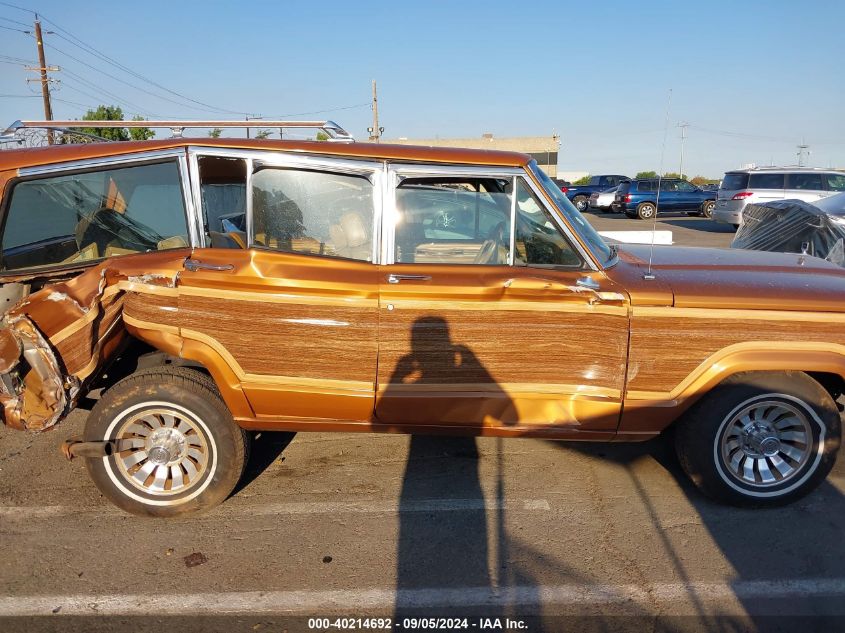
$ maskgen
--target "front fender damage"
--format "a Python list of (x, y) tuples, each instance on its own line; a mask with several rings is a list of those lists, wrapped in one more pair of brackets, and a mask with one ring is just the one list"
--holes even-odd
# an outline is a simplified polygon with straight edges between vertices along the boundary
[(121, 342), (128, 336), (122, 322), (122, 312), (126, 283), (174, 287), (189, 250), (131, 255), (105, 261), (68, 281), (49, 285), (18, 303), (0, 320), (0, 402), (4, 424), (14, 428), (35, 431), (45, 430), (60, 422), (73, 408), (103, 367), (120, 348)]

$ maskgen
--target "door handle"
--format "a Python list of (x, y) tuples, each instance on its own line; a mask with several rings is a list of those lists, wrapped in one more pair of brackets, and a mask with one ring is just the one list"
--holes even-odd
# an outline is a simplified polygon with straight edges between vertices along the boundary
[(388, 283), (393, 284), (397, 284), (403, 281), (427, 281), (431, 280), (431, 275), (420, 275), (398, 274), (388, 274), (387, 279)]
[(234, 264), (219, 264), (221, 265), (204, 263), (198, 260), (188, 258), (185, 262), (184, 266), (186, 270), (194, 272), (202, 270), (213, 271), (229, 271), (234, 269)]

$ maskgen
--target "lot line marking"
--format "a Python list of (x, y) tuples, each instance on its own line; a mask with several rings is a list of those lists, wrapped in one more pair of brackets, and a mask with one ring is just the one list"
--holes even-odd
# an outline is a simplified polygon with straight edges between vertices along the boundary
[[(370, 500), (335, 502), (246, 503), (242, 502), (228, 502), (211, 514), (197, 517), (196, 521), (206, 521), (241, 515), (257, 516), (280, 515), (337, 514), (385, 514), (484, 511), (508, 510), (513, 511), (551, 511), (551, 506), (546, 499), (483, 499), (479, 498), (461, 499), (434, 499), (402, 500)], [(8, 520), (28, 520), (78, 515), (126, 516), (121, 512), (110, 506), (87, 508), (54, 505), (50, 506), (0, 506), (0, 518)]]
[(572, 584), (553, 586), (516, 586), (497, 589), (486, 587), (413, 589), (382, 589), (311, 591), (262, 591), (153, 595), (138, 594), (11, 596), (0, 597), (0, 617), (32, 617), (60, 612), (64, 616), (99, 615), (141, 616), (153, 613), (157, 615), (286, 614), (375, 611), (393, 608), (397, 604), (403, 608), (541, 606), (667, 606), (688, 598), (724, 609), (726, 600), (829, 598), (845, 597), (845, 578), (818, 579), (741, 581), (734, 583), (656, 583), (644, 585), (606, 585)]

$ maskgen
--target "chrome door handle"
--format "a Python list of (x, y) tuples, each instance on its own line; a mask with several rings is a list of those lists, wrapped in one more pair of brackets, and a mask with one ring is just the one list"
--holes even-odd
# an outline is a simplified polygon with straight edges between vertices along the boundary
[(192, 259), (187, 259), (184, 264), (186, 270), (194, 272), (201, 270), (216, 271), (229, 271), (234, 269), (234, 264), (222, 264), (220, 265), (204, 263), (198, 260)]
[(419, 275), (397, 274), (388, 274), (387, 279), (388, 283), (393, 284), (397, 284), (403, 281), (429, 281), (432, 277), (428, 275)]

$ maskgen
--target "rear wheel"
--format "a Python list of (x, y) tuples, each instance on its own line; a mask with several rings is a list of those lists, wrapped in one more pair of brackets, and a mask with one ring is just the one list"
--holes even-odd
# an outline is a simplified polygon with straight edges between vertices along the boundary
[(573, 203), (578, 210), (578, 211), (583, 212), (587, 210), (588, 206), (588, 198), (582, 195), (578, 195), (573, 198)]
[(840, 416), (835, 403), (828, 392), (816, 381), (803, 372), (754, 372), (731, 376), (698, 402), (677, 427), (676, 446), (682, 467), (698, 487), (707, 495), (719, 501), (742, 506), (774, 506), (787, 504), (809, 493), (821, 483), (833, 467), (840, 442)]
[(656, 207), (654, 203), (648, 202), (642, 202), (637, 207), (637, 216), (641, 219), (645, 220), (654, 218), (656, 213)]
[(185, 368), (155, 368), (138, 372), (118, 382), (101, 397), (90, 414), (85, 429), (85, 440), (90, 441), (112, 441), (116, 449), (107, 457), (85, 460), (90, 476), (102, 493), (118, 507), (133, 514), (164, 517), (200, 512), (221, 503), (231, 493), (241, 476), (247, 456), (248, 435), (236, 425), (212, 381), (202, 373)]

